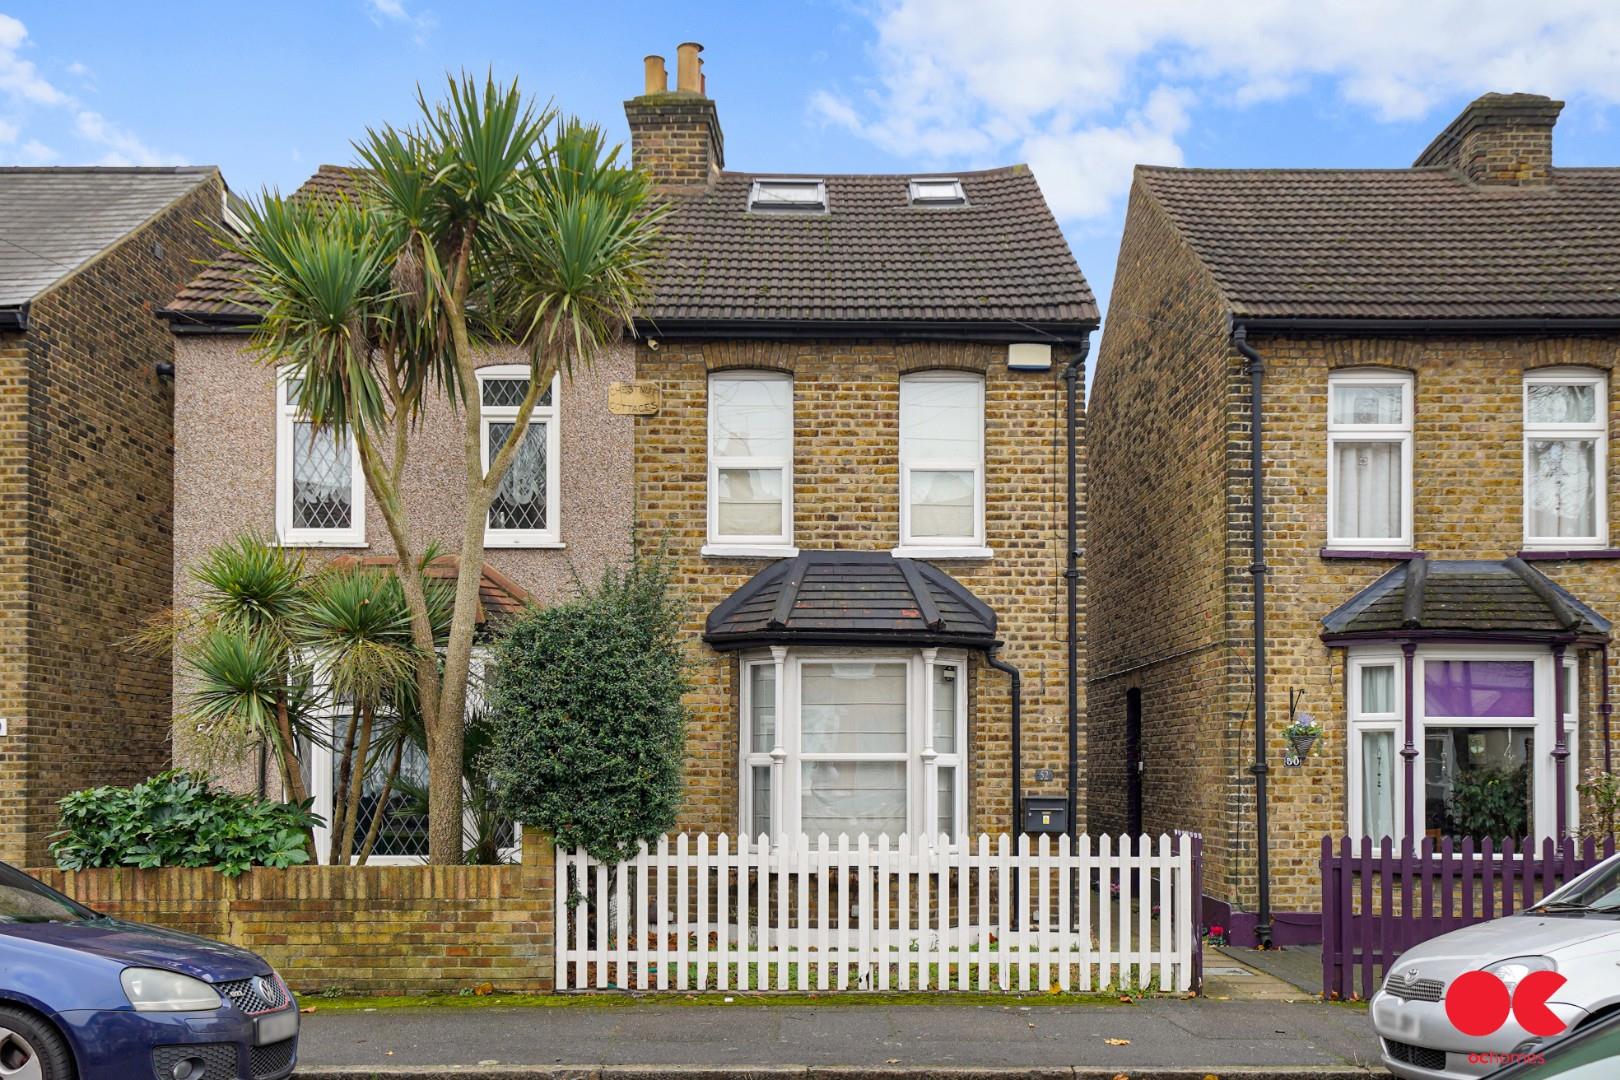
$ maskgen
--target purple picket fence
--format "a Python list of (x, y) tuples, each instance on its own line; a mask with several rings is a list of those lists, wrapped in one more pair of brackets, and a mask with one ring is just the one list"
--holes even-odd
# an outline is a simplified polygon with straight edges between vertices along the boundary
[(1534, 904), (1551, 891), (1616, 852), (1616, 837), (1541, 841), (1539, 853), (1534, 840), (1504, 840), (1499, 848), (1488, 839), (1476, 846), (1471, 838), (1458, 843), (1425, 837), (1415, 850), (1410, 839), (1402, 839), (1398, 852), (1386, 836), (1375, 849), (1372, 840), (1324, 837), (1322, 843), (1323, 995), (1330, 999), (1369, 999), (1385, 969), (1407, 948), (1455, 929), (1508, 915)]

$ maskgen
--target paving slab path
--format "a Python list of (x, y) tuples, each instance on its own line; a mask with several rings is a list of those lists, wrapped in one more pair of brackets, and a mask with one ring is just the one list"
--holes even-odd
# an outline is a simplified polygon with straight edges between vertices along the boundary
[(833, 1001), (811, 1004), (760, 1004), (741, 997), (732, 1004), (625, 1003), (612, 1005), (383, 1007), (373, 1011), (319, 1009), (304, 1019), (299, 1077), (398, 1077), (454, 1071), (456, 1075), (620, 1077), (685, 1074), (692, 1066), (700, 1077), (800, 1075), (910, 1075), (1125, 1076), (1338, 1077), (1377, 1073), (1377, 1043), (1365, 1012), (1348, 1006), (1267, 998), (1251, 1000), (1143, 999), (1131, 1004), (851, 1004)]

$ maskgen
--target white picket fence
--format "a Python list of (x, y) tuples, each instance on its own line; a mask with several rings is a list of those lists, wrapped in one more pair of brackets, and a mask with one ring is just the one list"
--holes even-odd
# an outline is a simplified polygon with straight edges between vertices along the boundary
[(1102, 990), (1110, 987), (1186, 991), (1194, 988), (1199, 945), (1195, 909), (1196, 838), (1188, 835), (1112, 839), (1031, 837), (979, 836), (975, 843), (953, 847), (942, 837), (858, 838), (777, 840), (680, 835), (660, 839), (619, 865), (601, 864), (581, 850), (557, 850), (556, 986), (560, 990), (617, 989), (698, 991), (959, 990)]

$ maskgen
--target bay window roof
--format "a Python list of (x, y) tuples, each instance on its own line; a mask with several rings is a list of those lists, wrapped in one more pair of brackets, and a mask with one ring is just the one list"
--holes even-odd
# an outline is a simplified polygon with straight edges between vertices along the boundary
[(704, 638), (713, 648), (728, 650), (777, 645), (951, 646), (988, 649), (998, 645), (995, 613), (955, 579), (929, 563), (878, 552), (812, 551), (768, 565), (718, 606), (707, 619)]
[(1330, 643), (1373, 638), (1470, 638), (1485, 640), (1595, 642), (1607, 639), (1612, 624), (1524, 560), (1435, 560), (1416, 558), (1402, 562), (1323, 619), (1323, 640)]

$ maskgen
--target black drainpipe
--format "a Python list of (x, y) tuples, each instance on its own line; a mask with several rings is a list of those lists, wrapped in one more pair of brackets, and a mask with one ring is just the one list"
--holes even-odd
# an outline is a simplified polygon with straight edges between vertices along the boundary
[(1015, 839), (1021, 832), (1021, 675), (1018, 668), (998, 657), (994, 648), (986, 652), (986, 662), (991, 667), (1008, 674), (1010, 678), (1011, 716), (1011, 741), (1012, 835)]
[[(1079, 412), (1078, 403), (1079, 382), (1089, 350), (1088, 332), (1066, 366), (1063, 375), (1066, 393), (1067, 491), (1067, 550), (1065, 574), (1067, 593), (1067, 722), (1068, 726), (1067, 791), (1068, 831), (1078, 839), (1077, 801), (1078, 785), (1078, 735), (1079, 641), (1078, 610), (1079, 562), (1081, 554), (1078, 518), (1078, 500), (1077, 453)], [(1015, 804), (1015, 815), (1020, 812)]]
[(1254, 711), (1255, 723), (1254, 763), (1250, 767), (1256, 782), (1257, 863), (1259, 907), (1256, 935), (1260, 948), (1270, 947), (1272, 932), (1269, 880), (1269, 849), (1266, 744), (1266, 689), (1265, 566), (1263, 483), (1263, 361), (1259, 353), (1247, 344), (1247, 328), (1241, 323), (1234, 323), (1231, 335), (1232, 345), (1248, 362), (1251, 394), (1250, 413), (1251, 435), (1251, 502), (1252, 560), (1249, 571), (1253, 580)]

